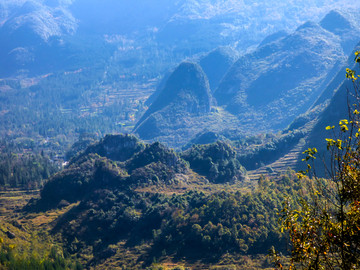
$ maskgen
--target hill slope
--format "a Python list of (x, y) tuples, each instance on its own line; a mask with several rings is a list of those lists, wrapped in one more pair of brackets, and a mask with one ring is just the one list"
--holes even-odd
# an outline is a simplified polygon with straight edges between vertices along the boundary
[(230, 47), (219, 47), (199, 59), (199, 63), (202, 68), (207, 76), (209, 80), (209, 86), (213, 93), (216, 90), (219, 84), (223, 77), (238, 57), (238, 53)]
[(187, 125), (185, 120), (192, 117), (205, 115), (209, 113), (212, 100), (209, 87), (208, 81), (206, 76), (199, 65), (188, 62), (184, 62), (178, 66), (175, 70), (169, 77), (164, 88), (139, 121), (135, 128), (135, 132), (139, 134), (141, 138), (148, 139), (156, 137), (162, 134), (164, 128), (175, 130), (181, 127), (186, 127)]
[(226, 106), (227, 110), (242, 117), (242, 115), (251, 112), (260, 117), (260, 122), (254, 118), (256, 125), (265, 125), (271, 128), (279, 128), (284, 127), (288, 124), (298, 115), (306, 111), (321, 93), (323, 89), (322, 83), (326, 76), (338, 62), (344, 62), (344, 53), (340, 43), (340, 38), (324, 29), (319, 24), (308, 22), (300, 27), (293, 33), (285, 37), (260, 47), (254, 52), (241, 57), (231, 68), (214, 94), (219, 104)]

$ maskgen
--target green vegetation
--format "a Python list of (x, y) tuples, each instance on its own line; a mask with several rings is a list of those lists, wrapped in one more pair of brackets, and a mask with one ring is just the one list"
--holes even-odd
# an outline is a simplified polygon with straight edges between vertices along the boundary
[[(47, 209), (62, 208), (72, 203), (78, 202), (54, 222), (51, 233), (62, 238), (70, 254), (82, 254), (87, 264), (104, 265), (114, 258), (131, 269), (143, 268), (164, 260), (177, 261), (198, 261), (205, 265), (219, 263), (224, 256), (229, 256), (229, 263), (240, 263), (238, 256), (265, 256), (272, 246), (287, 253), (287, 237), (280, 233), (276, 209), (281, 209), (284, 196), (291, 196), (295, 205), (297, 199), (306, 195), (294, 173), (290, 172), (278, 178), (270, 179), (262, 177), (252, 191), (245, 188), (245, 180), (229, 184), (227, 179), (234, 180), (244, 176), (244, 171), (236, 159), (235, 151), (227, 144), (223, 142), (193, 147), (179, 155), (187, 160), (190, 166), (173, 151), (159, 143), (142, 145), (136, 138), (126, 135), (115, 135), (106, 137), (98, 143), (90, 146), (70, 161), (69, 165), (61, 172), (53, 176), (42, 189), (40, 199), (31, 201), (26, 209), (37, 212)], [(191, 185), (201, 182), (204, 175), (208, 182), (197, 191)], [(191, 187), (175, 194), (170, 191), (175, 185)], [(119, 157), (120, 153), (129, 158), (124, 161), (117, 161), (101, 155)], [(132, 259), (121, 257), (124, 252), (131, 255)], [(107, 152), (94, 151), (107, 148)], [(214, 168), (218, 168), (218, 174), (214, 174)], [(217, 186), (212, 192), (211, 185)], [(199, 177), (194, 171), (203, 174)]]
[(246, 173), (244, 169), (236, 158), (236, 153), (232, 147), (224, 142), (219, 142), (213, 143), (214, 144), (202, 145), (194, 145), (188, 150), (182, 153), (181, 156), (183, 159), (189, 162), (191, 168), (196, 172), (208, 178), (210, 182), (217, 183), (222, 183), (235, 181), (244, 179)]
[(303, 196), (302, 190), (294, 174), (289, 174), (275, 180), (261, 179), (259, 186), (254, 192), (243, 194), (239, 192), (230, 193), (224, 192), (209, 194), (193, 191), (177, 195), (170, 195), (155, 193), (142, 193), (127, 189), (113, 187), (109, 189), (101, 187), (89, 193), (79, 204), (60, 219), (53, 230), (53, 233), (61, 233), (71, 254), (85, 253), (96, 258), (96, 263), (100, 263), (118, 253), (120, 243), (125, 241), (124, 247), (127, 252), (134, 248), (144, 250), (138, 261), (146, 266), (157, 260), (172, 258), (176, 261), (182, 258), (189, 260), (198, 260), (215, 263), (225, 254), (237, 255), (266, 254), (272, 245), (286, 253), (286, 247), (287, 238), (280, 233), (277, 221), (277, 209), (281, 208), (283, 197), (291, 195), (295, 199)]
[(279, 135), (273, 135), (269, 134), (268, 138), (263, 139), (259, 138), (251, 143), (252, 142), (244, 144), (234, 143), (238, 148), (238, 159), (241, 164), (248, 170), (252, 170), (275, 161), (291, 150), (301, 139), (305, 137), (306, 131), (299, 129), (294, 131)]
[(72, 263), (68, 260), (58, 254), (55, 248), (52, 248), (49, 255), (45, 258), (41, 258), (35, 255), (21, 257), (13, 251), (13, 245), (2, 245), (0, 249), (0, 265), (1, 269), (18, 270), (30, 270), (34, 269), (43, 270), (59, 270), (63, 269), (78, 270), (84, 269), (79, 262), (75, 263)]
[(15, 149), (14, 151), (14, 146), (5, 142), (0, 142), (0, 189), (12, 188), (35, 189), (42, 187), (44, 180), (49, 178), (53, 174), (59, 170), (58, 166), (46, 156), (42, 153), (38, 154), (33, 153), (33, 152), (17, 154)]
[[(132, 157), (136, 153), (137, 153), (145, 148), (144, 144), (138, 140), (135, 136), (126, 134), (127, 135), (107, 135), (97, 143), (93, 140), (81, 140), (74, 144), (75, 148), (72, 150), (77, 154), (72, 154), (74, 157), (73, 162), (91, 153), (97, 154), (101, 156), (106, 157), (115, 161), (125, 161)], [(78, 150), (76, 153), (76, 148)]]
[(168, 196), (163, 194), (141, 193), (119, 190), (99, 189), (92, 193), (67, 215), (60, 220), (55, 228), (56, 232), (61, 232), (65, 238), (71, 253), (83, 252), (90, 245), (96, 257), (103, 259), (115, 255), (116, 250), (110, 250), (111, 246), (121, 241), (126, 241), (126, 246), (131, 247), (138, 246), (146, 243), (151, 244), (143, 258), (146, 264), (153, 261), (153, 258), (163, 259), (167, 256), (174, 257), (175, 260), (185, 257), (189, 259), (197, 259), (216, 262), (221, 256), (227, 253), (234, 254), (266, 254), (269, 248), (274, 245), (279, 249), (286, 251), (286, 238), (280, 234), (277, 222), (277, 215), (275, 209), (280, 209), (283, 196), (291, 194), (296, 196), (301, 187), (288, 176), (284, 176), (278, 183), (263, 179), (258, 190), (250, 194), (232, 193), (221, 192), (209, 195), (193, 191), (180, 195), (174, 195)]
[[(299, 27), (291, 34), (285, 32), (272, 35), (252, 51), (247, 49), (269, 31), (275, 31), (285, 20), (272, 13), (277, 7), (302, 21), (294, 10), (303, 10), (304, 3), (290, 5), (269, 1), (261, 5), (226, 3), (219, 4), (214, 1), (161, 1), (156, 4), (146, 1), (129, 12), (127, 1), (74, 1), (26, 1), (20, 10), (7, 11), (23, 2), (0, 4), (0, 35), (4, 41), (0, 46), (0, 55), (5, 64), (0, 67), (0, 131), (0, 269), (188, 269), (266, 269), (272, 266), (267, 252), (272, 249), (279, 269), (355, 269), (360, 265), (360, 184), (360, 130), (359, 107), (353, 107), (350, 119), (342, 119), (337, 130), (332, 122), (327, 129), (340, 132), (326, 140), (330, 157), (324, 180), (312, 173), (317, 150), (313, 147), (305, 151), (306, 171), (296, 174), (289, 170), (281, 176), (285, 162), (276, 167), (279, 158), (289, 161), (306, 142), (310, 129), (321, 113), (325, 104), (341, 81), (339, 77), (327, 84), (344, 62), (344, 57), (359, 38), (359, 21), (353, 13), (331, 12), (318, 24), (309, 22)], [(96, 15), (101, 17), (108, 6), (114, 7), (113, 13), (92, 33), (88, 33)], [(185, 59), (195, 56), (190, 62), (182, 62), (166, 79), (150, 99), (144, 102), (157, 86), (162, 74)], [(277, 131), (290, 123), (294, 117), (308, 109), (326, 88), (312, 110), (300, 116), (282, 133)], [(219, 48), (206, 55), (201, 54), (220, 45), (230, 43), (233, 49), (244, 50), (241, 58), (237, 61), (238, 53), (231, 48)], [(137, 132), (141, 137), (152, 141), (144, 143), (132, 135), (105, 135), (103, 134)], [(159, 142), (179, 148), (187, 144), (187, 151), (177, 152)], [(349, 69), (346, 76), (355, 82), (359, 78), (355, 72)], [(253, 10), (264, 19), (247, 21)], [(341, 112), (331, 105), (323, 110), (332, 119), (331, 111)], [(275, 177), (269, 178), (260, 175), (265, 167)], [(154, 20), (161, 5), (164, 18)], [(86, 5), (88, 11), (80, 16), (82, 5)], [(248, 177), (245, 168), (257, 170)], [(130, 24), (113, 20), (120, 16)], [(271, 130), (278, 133), (253, 135)], [(190, 146), (192, 142), (211, 144)], [(265, 30), (255, 34), (254, 28)], [(277, 255), (275, 249), (287, 257)], [(356, 62), (360, 59), (357, 51)]]
[[(80, 200), (92, 190), (98, 187), (109, 185), (114, 185), (117, 181), (121, 181), (126, 174), (126, 173), (117, 166), (117, 164), (103, 157), (101, 157), (95, 154), (90, 154), (87, 156), (82, 158), (77, 162), (67, 167), (66, 169), (55, 175), (49, 180), (41, 191), (42, 203), (39, 207), (42, 209), (46, 209), (55, 207), (63, 200), (72, 203)], [(103, 177), (104, 174), (107, 178)]]
[[(359, 136), (360, 128), (359, 121), (358, 100), (359, 86), (357, 82), (358, 77), (353, 70), (347, 69), (346, 77), (352, 80), (355, 88), (353, 96), (348, 96), (348, 103), (349, 119), (340, 120), (337, 127), (333, 125), (327, 126), (326, 130), (330, 133), (330, 138), (326, 138), (326, 143), (329, 156), (325, 163), (325, 167), (327, 179), (318, 178), (316, 172), (319, 168), (314, 166), (314, 161), (317, 157), (317, 148), (312, 148), (305, 151), (306, 156), (304, 160), (307, 164), (307, 171), (297, 173), (300, 179), (305, 178), (306, 173), (313, 178), (308, 183), (309, 197), (300, 200), (300, 208), (289, 203), (285, 205), (282, 211), (282, 228), (289, 232), (292, 248), (290, 269), (298, 267), (302, 269), (358, 269), (360, 265), (360, 250), (359, 246), (360, 232), (360, 204), (359, 200), (360, 188), (359, 180), (360, 176), (360, 140)], [(355, 52), (355, 62), (360, 63), (359, 52)], [(280, 262), (278, 261), (279, 268), (283, 269)]]
[(176, 174), (186, 174), (188, 169), (184, 161), (180, 159), (175, 152), (159, 143), (147, 144), (146, 146), (135, 137), (130, 135), (108, 135), (98, 143), (91, 145), (85, 150), (72, 159), (69, 164), (64, 170), (52, 176), (41, 191), (41, 200), (34, 207), (38, 209), (47, 209), (55, 207), (63, 200), (69, 203), (80, 201), (90, 193), (99, 188), (122, 188), (127, 190), (132, 185), (137, 186), (147, 186), (153, 184), (170, 184), (174, 182)]
[(63, 249), (61, 244), (56, 242), (52, 236), (47, 233), (41, 225), (36, 226), (35, 227), (31, 216), (21, 215), (20, 220), (16, 220), (12, 217), (8, 216), (0, 221), (0, 269), (13, 270), (31, 270), (35, 269), (42, 270), (60, 270), (64, 269), (77, 270), (84, 269), (76, 258), (72, 256)]
[(130, 175), (131, 181), (136, 185), (144, 185), (164, 183), (168, 185), (176, 182), (175, 178), (176, 174), (187, 174), (188, 169), (184, 161), (172, 150), (157, 142), (146, 146), (144, 150), (138, 153), (124, 164)]

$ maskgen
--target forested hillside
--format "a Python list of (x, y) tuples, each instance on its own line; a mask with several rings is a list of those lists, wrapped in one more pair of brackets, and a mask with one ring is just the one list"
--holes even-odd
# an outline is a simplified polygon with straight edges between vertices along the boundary
[[(151, 265), (154, 261), (167, 261), (180, 262), (181, 258), (198, 261), (203, 264), (210, 262), (217, 264), (226, 253), (230, 258), (230, 262), (235, 263), (244, 255), (255, 255), (264, 257), (272, 245), (286, 253), (286, 237), (279, 232), (276, 209), (281, 209), (282, 197), (291, 195), (295, 203), (297, 196), (303, 196), (305, 192), (292, 172), (274, 179), (261, 178), (256, 185), (248, 190), (245, 171), (236, 159), (236, 153), (228, 144), (220, 142), (205, 146), (195, 146), (179, 155), (159, 143), (149, 144), (139, 148), (142, 144), (133, 137), (125, 135), (108, 136), (77, 155), (63, 171), (51, 177), (42, 190), (39, 200), (33, 200), (25, 207), (26, 211), (35, 212), (67, 207), (72, 204), (77, 203), (51, 225), (51, 234), (61, 236), (65, 244), (65, 249), (71, 254), (87, 254), (89, 265), (97, 265), (111, 262), (113, 258), (119, 258), (114, 265), (122, 265), (132, 268), (144, 268)], [(132, 259), (121, 258), (122, 252), (130, 252)], [(270, 266), (269, 262), (263, 259), (255, 262)], [(119, 155), (126, 155), (127, 159), (119, 158)], [(106, 153), (100, 149), (107, 149)]]
[(0, 0), (0, 270), (123, 269), (174, 270), (184, 269), (247, 269), (356, 269), (359, 264), (359, 144), (359, 80), (360, 2), (347, 0), (261, 1), (205, 0)]

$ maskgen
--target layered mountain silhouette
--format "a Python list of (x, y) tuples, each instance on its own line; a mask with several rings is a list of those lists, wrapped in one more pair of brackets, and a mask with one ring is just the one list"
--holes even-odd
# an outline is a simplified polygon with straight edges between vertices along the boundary
[[(0, 39), (0, 55), (4, 63), (0, 68), (0, 78), (24, 74), (29, 77), (52, 73), (85, 69), (95, 69), (100, 79), (93, 86), (100, 89), (122, 89), (122, 82), (129, 90), (136, 82), (150, 90), (163, 72), (184, 59), (195, 59), (199, 64), (183, 63), (170, 76), (165, 76), (157, 91), (146, 104), (150, 108), (136, 124), (135, 131), (144, 139), (158, 139), (169, 138), (178, 145), (184, 145), (196, 135), (208, 131), (217, 134), (232, 128), (250, 133), (281, 130), (289, 124), (295, 117), (332, 96), (335, 81), (332, 86), (328, 84), (345, 62), (346, 56), (360, 36), (358, 32), (359, 22), (355, 12), (332, 11), (319, 23), (308, 22), (289, 34), (297, 23), (307, 18), (318, 18), (326, 9), (304, 16), (297, 14), (297, 21), (289, 17), (268, 19), (265, 15), (269, 12), (256, 13), (261, 20), (250, 20), (250, 14), (261, 10), (249, 3), (245, 12), (240, 4), (206, 0), (202, 1), (183, 0), (174, 2), (158, 1), (154, 6), (144, 0), (132, 3), (122, 0), (105, 2), (98, 0), (85, 1), (81, 0), (20, 0), (16, 1), (1, 1), (0, 6)], [(129, 47), (134, 55), (133, 66), (123, 70), (121, 55), (126, 55)], [(253, 38), (248, 38), (254, 29), (260, 29), (269, 22), (270, 26)], [(263, 4), (273, 11), (278, 4), (274, 0)], [(283, 31), (277, 32), (285, 22), (290, 22)], [(274, 33), (257, 45), (266, 33)], [(138, 16), (147, 8), (149, 12), (144, 17)], [(131, 22), (131, 27), (124, 23), (120, 28), (119, 22)], [(104, 19), (97, 25), (95, 17)], [(138, 95), (145, 99), (145, 91)], [(244, 53), (239, 59), (237, 51)], [(154, 65), (158, 58), (161, 63)], [(153, 21), (155, 15), (160, 18)], [(119, 61), (112, 60), (119, 56)], [(167, 48), (163, 54), (162, 48)], [(340, 76), (337, 84), (341, 83)]]
[(352, 30), (356, 29), (356, 23), (350, 23), (352, 13), (346, 14), (334, 11), (326, 16), (320, 23), (308, 22), (299, 27), (295, 32), (286, 36), (282, 33), (268, 38), (253, 52), (240, 57), (229, 70), (220, 84), (214, 95), (219, 105), (224, 106), (230, 112), (240, 117), (253, 113), (256, 125), (262, 124), (270, 128), (280, 129), (285, 127), (298, 115), (305, 112), (323, 92), (331, 80), (344, 65), (349, 46), (355, 47), (355, 40), (360, 38), (359, 33), (353, 33), (350, 40), (347, 35), (340, 34), (335, 26)]
[[(356, 21), (349, 23), (352, 13), (342, 13), (338, 11), (331, 11), (320, 23), (308, 22), (299, 27), (292, 33), (280, 32), (269, 36), (252, 52), (242, 56), (230, 67), (230, 63), (236, 59), (237, 53), (228, 48), (219, 48), (200, 58), (199, 62), (213, 86), (219, 85), (213, 94), (219, 106), (215, 110), (227, 113), (226, 117), (236, 116), (238, 120), (232, 121), (232, 125), (224, 124), (216, 129), (210, 124), (211, 120), (203, 118), (209, 131), (219, 134), (233, 126), (237, 126), (244, 131), (257, 132), (261, 129), (269, 130), (280, 130), (285, 128), (299, 115), (331, 98), (336, 88), (342, 83), (344, 75), (341, 75), (346, 64), (347, 47), (351, 44), (355, 45), (355, 39), (360, 37), (359, 33), (354, 34), (351, 40), (334, 26), (347, 29), (351, 32), (355, 27)], [(189, 110), (189, 99), (175, 98), (169, 94), (171, 89), (183, 89), (182, 83), (188, 81), (184, 73), (177, 70), (168, 79), (161, 90), (156, 93), (157, 98), (151, 97), (154, 101), (137, 125), (135, 131), (144, 139), (162, 139), (166, 136), (182, 136), (178, 133), (185, 125), (190, 131), (192, 123), (194, 129), (198, 122), (194, 117), (194, 111)], [(196, 132), (181, 134), (192, 138), (206, 129)], [(219, 119), (221, 113), (208, 115)], [(194, 83), (193, 89), (204, 88)], [(189, 115), (193, 115), (190, 120)]]
[(233, 49), (229, 47), (220, 47), (200, 58), (199, 63), (202, 68), (207, 76), (209, 81), (209, 85), (212, 92), (219, 86), (221, 80), (228, 70), (237, 59), (239, 54)]
[[(208, 79), (211, 92), (213, 92), (218, 86), (221, 80), (228, 70), (236, 60), (238, 57), (238, 52), (230, 47), (225, 47), (221, 46), (205, 54), (198, 58), (195, 58), (193, 61), (199, 64), (206, 75)], [(145, 105), (150, 106), (157, 98), (161, 92), (164, 88), (172, 72), (168, 71), (162, 78), (156, 89), (152, 95), (146, 100)]]
[[(304, 156), (302, 153), (309, 148), (317, 148), (316, 159), (311, 161), (318, 177), (329, 177), (331, 151), (327, 149), (326, 138), (337, 139), (348, 135), (348, 133), (341, 133), (339, 123), (341, 120), (346, 119), (350, 122), (353, 118), (355, 109), (359, 110), (358, 82), (345, 78), (346, 70), (344, 66), (338, 73), (328, 84), (326, 89), (314, 105), (305, 113), (296, 118), (287, 129), (283, 130), (283, 138), (294, 138), (293, 146), (289, 146), (283, 151), (282, 156), (277, 156), (282, 150), (284, 145), (286, 145), (286, 140), (281, 140), (271, 149), (261, 148), (254, 157), (256, 161), (263, 157), (268, 150), (271, 155), (271, 160), (266, 165), (278, 167), (280, 163), (295, 161), (291, 164), (295, 170), (303, 170), (307, 169), (306, 164), (303, 160)], [(354, 52), (360, 50), (360, 42), (351, 54), (345, 66), (356, 71), (358, 75), (360, 71), (359, 65), (354, 63)], [(251, 161), (251, 156), (245, 156), (244, 160), (239, 159), (247, 169), (251, 169), (251, 163), (249, 167), (247, 162)], [(334, 127), (334, 129), (326, 129), (327, 126)]]
[(320, 23), (321, 26), (328, 31), (331, 32), (340, 37), (340, 42), (343, 48), (346, 55), (350, 53), (359, 40), (359, 35), (358, 30), (360, 26), (360, 22), (358, 16), (358, 12), (352, 12), (348, 11), (346, 12), (339, 10), (334, 10), (329, 12)]
[[(299, 22), (311, 19), (316, 19), (324, 13), (327, 7), (314, 9), (312, 13), (300, 12), (319, 5), (315, 3), (293, 3), (295, 9), (300, 11), (295, 13), (289, 11), (289, 6), (280, 4), (276, 1), (268, 1), (259, 7), (253, 3), (241, 3), (206, 0), (202, 1), (183, 0), (177, 1), (168, 1), (164, 0), (150, 1), (141, 0), (137, 1), (113, 0), (104, 1), (98, 0), (21, 0), (13, 1), (5, 0), (0, 3), (0, 37), (3, 42), (0, 46), (0, 57), (7, 63), (5, 67), (0, 67), (0, 75), (9, 76), (20, 70), (26, 70), (36, 74), (74, 68), (88, 64), (84, 56), (79, 58), (79, 54), (91, 53), (93, 61), (102, 61), (98, 57), (103, 48), (99, 48), (99, 41), (117, 40), (119, 37), (138, 42), (138, 46), (145, 46), (149, 44), (149, 40), (154, 41), (161, 47), (173, 47), (175, 54), (180, 53), (186, 57), (192, 57), (198, 53), (203, 53), (219, 46), (235, 46), (241, 50), (245, 50), (250, 46), (256, 46), (266, 34), (283, 29), (292, 30)], [(331, 22), (339, 17), (335, 14), (329, 17), (330, 23), (323, 23), (337, 33)], [(272, 16), (275, 11), (287, 16)], [(162, 60), (168, 62), (172, 58), (168, 57)], [(77, 62), (78, 66), (74, 67), (73, 62)], [(72, 61), (63, 61), (70, 57)], [(214, 88), (211, 80), (210, 87)], [(82, 49), (80, 45), (87, 45)], [(256, 32), (255, 29), (264, 29)], [(352, 37), (349, 33), (348, 39)], [(352, 47), (345, 42), (347, 46)]]

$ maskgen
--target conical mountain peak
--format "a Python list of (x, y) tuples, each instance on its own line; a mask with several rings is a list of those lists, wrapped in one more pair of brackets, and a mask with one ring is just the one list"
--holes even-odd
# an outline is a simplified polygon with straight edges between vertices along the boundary
[(352, 26), (350, 22), (347, 18), (345, 18), (344, 14), (337, 10), (332, 10), (334, 11), (329, 12), (320, 23), (321, 26), (325, 29), (336, 34), (348, 30), (352, 28)]
[(143, 122), (152, 114), (165, 108), (170, 105), (178, 110), (194, 114), (200, 114), (210, 112), (211, 97), (208, 80), (204, 72), (198, 64), (186, 61), (180, 64), (169, 77), (164, 87), (156, 99), (145, 113), (138, 123), (137, 126)]

